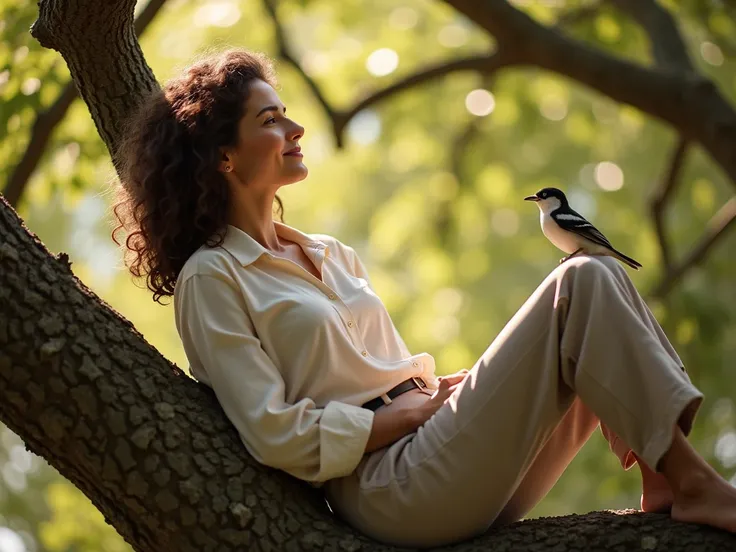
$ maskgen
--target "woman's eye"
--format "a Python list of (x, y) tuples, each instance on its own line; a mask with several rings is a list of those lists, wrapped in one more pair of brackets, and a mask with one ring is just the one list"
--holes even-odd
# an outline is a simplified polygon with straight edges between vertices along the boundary
[(269, 124), (273, 122), (274, 124), (276, 121), (277, 120), (273, 117), (269, 117), (265, 122), (265, 124)]

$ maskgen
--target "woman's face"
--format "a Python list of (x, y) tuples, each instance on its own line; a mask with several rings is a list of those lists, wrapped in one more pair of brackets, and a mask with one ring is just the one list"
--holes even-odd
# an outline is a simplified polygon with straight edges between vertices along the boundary
[(226, 173), (234, 176), (238, 182), (252, 187), (276, 188), (302, 180), (307, 176), (308, 170), (304, 164), (298, 143), (304, 133), (304, 128), (286, 116), (286, 110), (274, 89), (267, 83), (261, 80), (254, 80), (250, 85), (248, 98), (245, 105), (245, 113), (238, 126), (238, 139), (235, 148), (227, 150), (220, 169), (225, 171), (227, 166), (231, 167), (231, 171)]

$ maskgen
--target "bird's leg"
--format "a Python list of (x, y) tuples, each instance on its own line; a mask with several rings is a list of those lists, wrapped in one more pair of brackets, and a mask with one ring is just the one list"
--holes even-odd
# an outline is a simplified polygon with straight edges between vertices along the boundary
[(577, 255), (579, 253), (583, 251), (583, 248), (578, 248), (577, 250), (570, 254), (560, 259), (559, 264), (561, 264)]

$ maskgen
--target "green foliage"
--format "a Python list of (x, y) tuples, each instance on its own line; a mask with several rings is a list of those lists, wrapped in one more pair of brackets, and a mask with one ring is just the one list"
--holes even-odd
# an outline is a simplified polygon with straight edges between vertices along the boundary
[[(645, 269), (631, 276), (642, 291), (652, 288), (661, 275), (659, 252), (648, 209), (649, 197), (661, 178), (677, 135), (638, 112), (548, 73), (529, 68), (501, 72), (491, 83), (473, 74), (455, 74), (405, 92), (366, 111), (348, 128), (346, 149), (335, 151), (330, 124), (306, 84), (290, 66), (280, 63), (281, 98), (307, 130), (302, 144), (311, 177), (282, 191), (288, 223), (308, 232), (331, 233), (357, 249), (412, 352), (427, 351), (435, 356), (440, 374), (470, 367), (561, 255), (540, 234), (537, 210), (520, 199), (546, 185), (567, 189), (577, 209), (592, 219), (621, 249), (643, 262)], [(348, 107), (359, 98), (430, 63), (487, 50), (494, 41), (440, 1), (284, 0), (279, 7), (288, 38), (305, 68), (335, 106)], [(173, 308), (156, 306), (146, 290), (132, 284), (109, 237), (112, 167), (84, 104), (77, 101), (55, 134), (25, 194), (20, 214), (52, 251), (68, 251), (77, 275), (132, 322), (150, 342), (186, 371), (187, 364), (172, 321)], [(651, 303), (697, 383), (708, 395), (693, 433), (694, 444), (729, 478), (736, 473), (733, 359), (736, 355), (736, 264), (731, 256), (736, 240), (732, 232), (677, 288), (665, 303)], [(35, 4), (17, 0), (0, 0), (0, 182), (5, 182), (26, 147), (35, 115), (50, 106), (69, 79), (60, 56), (37, 45), (27, 31), (37, 12)], [(20, 486), (8, 482), (9, 444), (0, 449), (0, 524), (25, 532), (44, 550), (123, 550), (127, 548), (81, 493), (41, 462)], [(236, 45), (276, 54), (272, 23), (259, 2), (170, 0), (142, 39), (143, 52), (158, 78), (163, 82), (201, 50)], [(601, 438), (594, 437), (533, 516), (638, 506), (638, 474), (622, 471)], [(695, 63), (719, 84), (733, 102), (736, 98), (736, 48), (732, 4), (691, 0), (666, 4), (678, 18)], [(676, 257), (681, 258), (698, 238), (710, 216), (733, 194), (733, 186), (701, 151), (691, 149), (666, 221)], [(595, 14), (570, 24), (566, 31), (591, 45), (643, 64), (650, 61), (647, 38), (636, 25), (606, 4)], [(531, 15), (552, 25), (562, 13), (577, 9), (584, 2), (519, 2)], [(367, 57), (380, 48), (390, 48), (399, 56), (395, 71), (374, 77), (366, 68)], [(468, 92), (487, 86), (496, 106), (489, 116), (476, 117), (464, 106)], [(470, 140), (458, 153), (452, 145), (471, 125)]]

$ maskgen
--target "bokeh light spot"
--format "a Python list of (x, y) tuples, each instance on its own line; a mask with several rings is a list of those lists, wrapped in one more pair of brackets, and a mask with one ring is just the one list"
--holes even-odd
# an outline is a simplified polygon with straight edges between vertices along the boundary
[(540, 112), (546, 119), (554, 121), (559, 121), (565, 118), (568, 112), (568, 105), (565, 100), (556, 96), (548, 95), (542, 98), (539, 105)]
[(13, 64), (19, 64), (25, 60), (29, 53), (29, 48), (25, 45), (18, 48), (13, 54)]
[(236, 24), (241, 18), (241, 13), (236, 3), (231, 1), (221, 1), (219, 2), (209, 2), (197, 9), (194, 14), (194, 25), (198, 27), (205, 27), (212, 26), (222, 28), (230, 27)]
[(347, 129), (347, 134), (351, 140), (362, 145), (368, 145), (376, 141), (380, 136), (382, 127), (380, 118), (374, 111), (366, 109), (357, 114), (349, 123)]
[(456, 24), (448, 24), (439, 30), (437, 37), (440, 44), (449, 48), (456, 48), (464, 45), (468, 39), (468, 31), (460, 25)]
[(366, 61), (366, 68), (373, 76), (384, 76), (390, 74), (398, 67), (399, 57), (395, 51), (389, 48), (380, 48), (369, 55)]
[(624, 181), (624, 177), (623, 172), (617, 164), (610, 162), (602, 162), (597, 164), (594, 171), (595, 180), (599, 187), (606, 191), (616, 191), (622, 188)]
[(701, 56), (705, 61), (711, 65), (718, 66), (722, 65), (724, 58), (722, 51), (719, 46), (711, 42), (706, 41), (701, 43), (700, 50)]
[(418, 23), (418, 15), (417, 11), (410, 7), (402, 6), (394, 9), (389, 16), (389, 24), (393, 27), (400, 30), (407, 30), (412, 28)]
[(472, 114), (478, 116), (486, 116), (493, 112), (495, 108), (495, 99), (492, 93), (484, 89), (475, 89), (466, 95), (465, 103), (466, 109)]
[(2, 90), (8, 82), (9, 80), (10, 75), (10, 71), (6, 69), (6, 70), (0, 72), (0, 92), (2, 92)]
[(326, 53), (314, 50), (306, 52), (301, 61), (302, 66), (307, 74), (311, 76), (316, 76), (328, 73), (331, 65), (330, 58)]
[(27, 549), (22, 539), (18, 534), (9, 528), (0, 526), (0, 552), (26, 552)]
[(718, 438), (715, 447), (715, 455), (724, 467), (728, 469), (736, 466), (736, 433), (732, 432), (728, 432)]
[(33, 94), (39, 90), (41, 85), (41, 81), (37, 78), (33, 77), (27, 79), (22, 83), (21, 87), (21, 91), (24, 95), (28, 96)]

